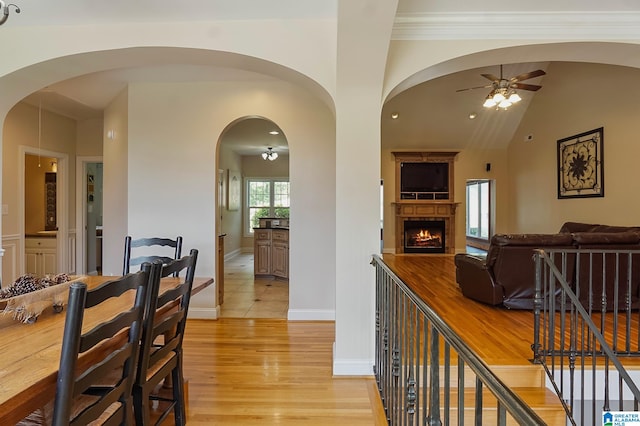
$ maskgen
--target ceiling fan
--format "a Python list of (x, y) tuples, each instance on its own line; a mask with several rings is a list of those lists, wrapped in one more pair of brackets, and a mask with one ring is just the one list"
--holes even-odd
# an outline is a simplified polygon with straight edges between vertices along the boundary
[(485, 107), (494, 107), (506, 109), (514, 103), (519, 102), (521, 99), (516, 90), (522, 90), (535, 91), (539, 90), (542, 86), (532, 84), (522, 83), (522, 81), (545, 75), (545, 71), (539, 69), (518, 75), (507, 79), (503, 77), (503, 65), (500, 65), (500, 77), (490, 74), (480, 74), (485, 78), (491, 81), (490, 85), (472, 87), (456, 90), (459, 92), (483, 88), (491, 88), (492, 90), (487, 96), (483, 105)]

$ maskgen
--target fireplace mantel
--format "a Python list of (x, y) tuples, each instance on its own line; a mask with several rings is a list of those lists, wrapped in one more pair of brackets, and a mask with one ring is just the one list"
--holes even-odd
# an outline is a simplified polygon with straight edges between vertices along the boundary
[[(444, 220), (445, 224), (445, 253), (455, 254), (455, 216), (457, 208), (460, 203), (454, 202), (454, 162), (457, 152), (394, 152), (396, 163), (396, 190), (394, 206), (396, 221), (396, 253), (404, 253), (404, 220), (419, 221)], [(406, 199), (406, 194), (402, 192), (402, 167), (405, 162), (435, 162), (448, 164), (448, 179), (446, 191), (434, 193), (433, 197), (430, 193), (417, 193), (415, 199)], [(423, 195), (432, 199), (421, 199)]]

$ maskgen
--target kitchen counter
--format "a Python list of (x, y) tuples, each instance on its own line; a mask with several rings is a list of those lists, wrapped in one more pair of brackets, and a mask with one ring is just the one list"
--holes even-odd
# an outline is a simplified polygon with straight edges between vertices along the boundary
[(39, 231), (35, 233), (27, 233), (25, 234), (25, 238), (56, 238), (57, 236), (57, 231)]
[(289, 228), (284, 227), (280, 228), (276, 227), (263, 227), (259, 228), (254, 228), (254, 273), (257, 276), (270, 276), (284, 279), (288, 279), (289, 275)]

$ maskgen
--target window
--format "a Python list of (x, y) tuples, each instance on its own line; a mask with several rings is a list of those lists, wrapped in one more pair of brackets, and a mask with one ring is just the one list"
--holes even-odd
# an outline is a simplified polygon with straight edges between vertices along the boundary
[(475, 180), (473, 181), (468, 181), (466, 187), (467, 214), (466, 237), (483, 240), (488, 240), (490, 235), (491, 212), (490, 201), (491, 197), (490, 190), (490, 180)]
[(281, 179), (271, 179), (249, 178), (247, 181), (247, 220), (246, 225), (248, 234), (253, 234), (253, 228), (259, 226), (259, 218), (265, 217), (282, 218), (289, 218), (290, 196), (290, 185), (289, 181)]

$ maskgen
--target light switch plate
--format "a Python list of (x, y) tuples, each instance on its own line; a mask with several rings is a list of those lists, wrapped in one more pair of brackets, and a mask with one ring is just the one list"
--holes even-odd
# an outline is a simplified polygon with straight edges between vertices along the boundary
[(2, 204), (2, 214), (4, 215), (8, 215), (8, 205), (6, 204)]

